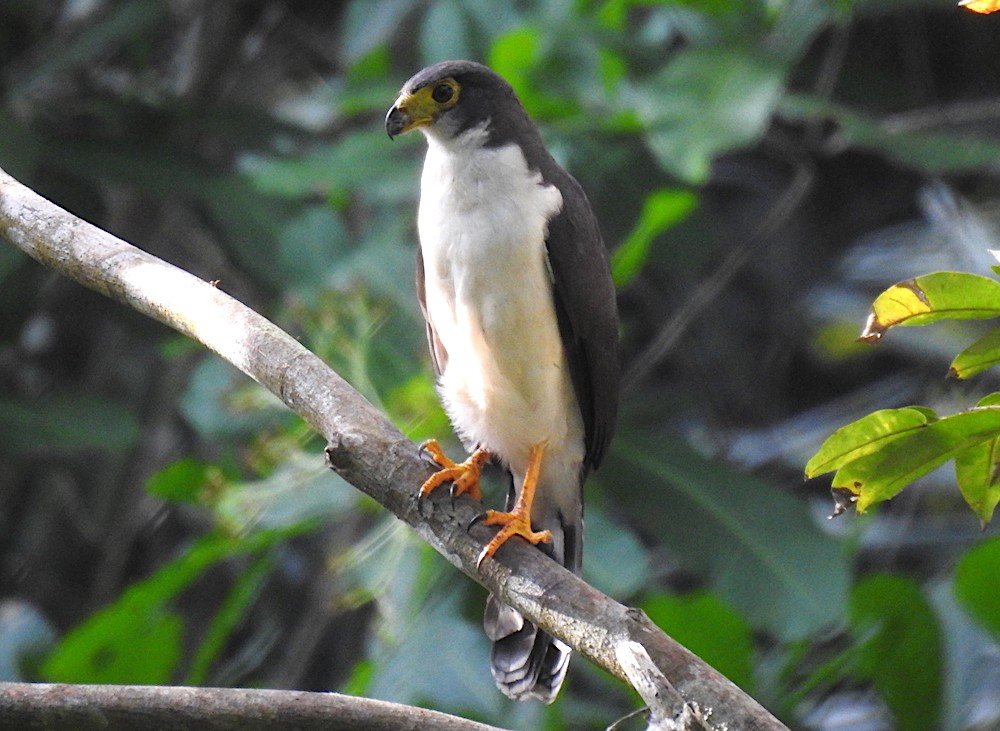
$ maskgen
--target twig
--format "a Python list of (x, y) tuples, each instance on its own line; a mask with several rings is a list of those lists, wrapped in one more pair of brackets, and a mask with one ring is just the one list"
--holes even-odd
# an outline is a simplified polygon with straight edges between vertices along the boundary
[(635, 689), (647, 704), (648, 714), (648, 722), (647, 731), (713, 731), (706, 716), (697, 705), (686, 701), (654, 664), (644, 647), (634, 642), (623, 642), (618, 645), (616, 652), (619, 662)]
[(405, 521), (450, 562), (527, 617), (617, 677), (629, 682), (615, 655), (619, 644), (630, 640), (641, 644), (656, 666), (685, 699), (713, 712), (712, 721), (746, 731), (786, 728), (726, 678), (661, 632), (643, 613), (617, 603), (523, 542), (509, 542), (478, 571), (475, 560), (493, 531), (479, 524), (469, 528), (480, 509), (470, 500), (431, 502), (421, 515), (412, 496), (431, 470), (417, 455), (417, 449), (388, 420), (317, 357), (270, 322), (206, 282), (141, 251), (53, 205), (0, 170), (0, 234), (40, 262), (197, 340), (273, 392), (328, 440), (328, 462), (344, 478)]
[(971, 125), (994, 126), (1000, 118), (1000, 99), (989, 98), (985, 99), (958, 102), (934, 107), (928, 107), (882, 117), (881, 126), (891, 134), (898, 134), (933, 131)]

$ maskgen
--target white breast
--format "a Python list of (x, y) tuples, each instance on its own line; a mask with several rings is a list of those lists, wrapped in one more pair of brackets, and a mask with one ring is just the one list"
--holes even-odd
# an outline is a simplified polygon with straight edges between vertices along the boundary
[(543, 440), (550, 441), (542, 477), (562, 481), (578, 471), (583, 455), (583, 427), (564, 356), (553, 302), (551, 275), (544, 246), (547, 220), (560, 210), (563, 198), (556, 187), (544, 185), (540, 174), (530, 170), (519, 147), (482, 148), (483, 132), (475, 130), (445, 144), (428, 135), (429, 147), (423, 172), (418, 223), (425, 270), (427, 313), (449, 356), (439, 384), (445, 406), (456, 430), (469, 447), (483, 445), (505, 461), (518, 477), (523, 475), (531, 445)]

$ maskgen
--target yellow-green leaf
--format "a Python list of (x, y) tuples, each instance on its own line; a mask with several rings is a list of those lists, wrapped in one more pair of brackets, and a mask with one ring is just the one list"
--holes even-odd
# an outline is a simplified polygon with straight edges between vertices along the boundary
[(955, 357), (949, 369), (949, 375), (962, 379), (969, 378), (995, 365), (1000, 363), (1000, 326), (990, 331)]
[(915, 430), (925, 427), (937, 419), (934, 412), (923, 407), (908, 407), (904, 408), (879, 410), (837, 430), (827, 439), (805, 467), (805, 475), (809, 478), (838, 469), (847, 464), (880, 449), (889, 442)]
[(955, 458), (956, 481), (963, 497), (972, 510), (980, 517), (984, 524), (989, 522), (1000, 499), (1000, 437), (994, 437), (960, 452)]
[(871, 505), (892, 498), (908, 484), (975, 445), (997, 438), (1000, 433), (1000, 406), (979, 407), (934, 421), (880, 445), (877, 450), (846, 464), (836, 472), (832, 488), (857, 495), (856, 509), (862, 513)]
[(938, 272), (897, 283), (879, 295), (873, 303), (870, 315), (859, 339), (866, 342), (877, 342), (889, 327), (896, 326), (927, 325), (943, 319), (986, 319), (1000, 316), (1000, 282), (990, 278), (962, 272)]
[(981, 398), (976, 405), (980, 407), (989, 406), (996, 406), (1000, 405), (1000, 392), (994, 392)]
[[(1000, 499), (1000, 435), (972, 446), (956, 455), (955, 462), (957, 484), (966, 502), (985, 524), (989, 522)], [(978, 406), (994, 406), (1000, 403), (1000, 393), (992, 393), (979, 400)]]

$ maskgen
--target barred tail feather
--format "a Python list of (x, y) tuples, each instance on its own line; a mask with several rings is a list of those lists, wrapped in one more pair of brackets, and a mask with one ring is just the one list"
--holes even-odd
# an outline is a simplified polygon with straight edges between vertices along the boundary
[(487, 634), (493, 642), (491, 657), (491, 670), (498, 687), (508, 697), (518, 700), (535, 698), (550, 704), (556, 697), (567, 672), (571, 652), (569, 647), (523, 618), (516, 610), (502, 604), (491, 595), (487, 601), (484, 623)]
[[(537, 627), (518, 612), (490, 595), (487, 600), (484, 616), (484, 627), (487, 635), (493, 643), (491, 654), (491, 670), (498, 688), (507, 696), (516, 700), (538, 699), (545, 703), (554, 702), (567, 673), (571, 652), (568, 645)], [(580, 573), (582, 550), (582, 516), (578, 515), (568, 520), (560, 513), (551, 520), (539, 521), (538, 529), (550, 529), (554, 535), (553, 544), (538, 544), (540, 548), (575, 573)]]

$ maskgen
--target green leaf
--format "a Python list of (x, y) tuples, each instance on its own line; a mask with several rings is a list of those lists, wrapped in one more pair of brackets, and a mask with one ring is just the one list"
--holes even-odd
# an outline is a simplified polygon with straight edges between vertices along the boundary
[(610, 48), (598, 48), (598, 68), (600, 73), (601, 85), (605, 93), (611, 97), (624, 81), (628, 73), (628, 62), (624, 56)]
[(538, 55), (540, 34), (537, 29), (525, 26), (509, 31), (495, 39), (491, 48), (489, 59), (489, 66), (512, 85), (520, 97), (528, 89), (527, 75), (535, 65)]
[(923, 407), (907, 407), (903, 408), (879, 410), (837, 430), (827, 439), (805, 467), (805, 476), (809, 478), (835, 470), (853, 461), (879, 450), (886, 444), (916, 429), (920, 429), (937, 420), (935, 413)]
[[(956, 481), (960, 491), (969, 506), (985, 524), (989, 522), (1000, 499), (1000, 433), (959, 452), (955, 457)], [(977, 405), (981, 407), (1000, 405), (1000, 393), (993, 393), (980, 400)]]
[(996, 437), (959, 453), (956, 457), (956, 480), (963, 497), (972, 510), (978, 515), (985, 525), (991, 521), (997, 505), (1000, 501), (1000, 445), (1000, 437)]
[(931, 608), (914, 581), (898, 576), (879, 575), (865, 578), (852, 591), (850, 619), (852, 633), (861, 644), (861, 651), (857, 658), (856, 672), (861, 678), (872, 682), (879, 691), (896, 718), (896, 727), (902, 731), (919, 731), (938, 727), (942, 702), (942, 651), (939, 625)]
[(712, 588), (752, 623), (784, 639), (802, 638), (840, 619), (847, 602), (849, 568), (841, 544), (818, 529), (802, 502), (758, 479), (729, 470), (670, 439), (655, 439), (640, 433), (628, 433), (617, 440), (600, 479), (619, 506), (626, 510), (647, 539), (662, 543), (690, 569), (706, 573)]
[(995, 438), (1000, 432), (1000, 406), (976, 407), (976, 408), (940, 419), (882, 444), (874, 451), (841, 467), (834, 476), (833, 487), (847, 491), (857, 496), (856, 509), (861, 513), (875, 503), (891, 498), (911, 482), (936, 468), (972, 446)]
[(658, 594), (643, 602), (641, 606), (653, 622), (669, 635), (745, 690), (752, 693), (754, 688), (753, 665), (753, 644), (750, 629), (745, 620), (725, 602), (713, 594), (705, 592), (696, 592), (691, 594), (679, 596)]
[(511, 84), (527, 111), (533, 116), (544, 117), (552, 110), (555, 103), (551, 97), (537, 91), (531, 81), (531, 74), (538, 67), (541, 34), (537, 28), (526, 26), (511, 30), (495, 39), (490, 50), (488, 65)]
[(986, 319), (1000, 316), (1000, 282), (983, 276), (960, 272), (938, 272), (897, 283), (879, 295), (873, 303), (869, 317), (860, 339), (866, 342), (877, 342), (888, 328), (897, 325), (906, 326), (931, 324), (944, 319)]
[(262, 531), (243, 538), (232, 538), (213, 533), (200, 538), (179, 558), (160, 569), (150, 577), (130, 586), (114, 604), (98, 612), (69, 632), (43, 664), (42, 674), (50, 682), (99, 683), (164, 684), (172, 679), (181, 656), (183, 628), (180, 618), (169, 610), (169, 603), (212, 565), (232, 556), (260, 551), (303, 530), (302, 525), (286, 531)]
[(962, 379), (969, 378), (1000, 363), (1000, 327), (991, 330), (981, 338), (958, 354), (952, 362), (949, 369), (949, 375)]
[(685, 218), (696, 208), (698, 203), (697, 196), (689, 190), (664, 188), (654, 191), (647, 196), (637, 223), (629, 235), (613, 254), (611, 260), (612, 274), (616, 287), (623, 287), (633, 280), (642, 269), (648, 257), (651, 246), (656, 237)]
[(662, 166), (669, 172), (690, 183), (701, 184), (707, 179), (712, 159), (723, 152), (752, 144), (763, 133), (782, 94), (785, 70), (784, 65), (741, 48), (699, 46), (678, 51), (662, 72), (635, 90), (635, 111), (645, 125), (647, 143)]
[(193, 458), (181, 458), (148, 478), (145, 488), (148, 493), (165, 500), (173, 502), (195, 504), (200, 503), (212, 476), (218, 472), (218, 467), (200, 461)]
[(1000, 560), (1000, 537), (993, 537), (982, 542), (965, 553), (958, 563), (955, 571), (954, 590), (958, 600), (969, 614), (1000, 641)]
[(171, 681), (182, 654), (183, 621), (177, 614), (162, 609), (127, 603), (121, 603), (116, 606), (117, 611), (97, 616), (66, 637), (42, 668), (43, 675), (51, 682), (113, 684), (164, 685)]
[(180, 619), (166, 609), (165, 603), (200, 575), (208, 566), (230, 554), (231, 545), (216, 535), (199, 540), (184, 556), (161, 569), (150, 578), (132, 585), (115, 604), (97, 613), (69, 633), (42, 667), (46, 679), (55, 682), (139, 683), (160, 684), (169, 682), (179, 659), (182, 628)]

